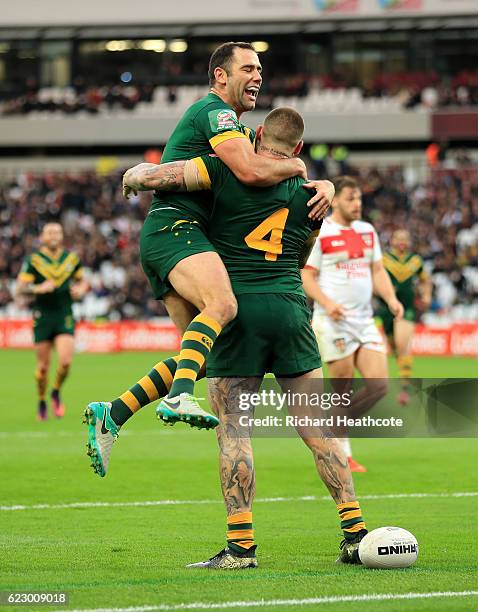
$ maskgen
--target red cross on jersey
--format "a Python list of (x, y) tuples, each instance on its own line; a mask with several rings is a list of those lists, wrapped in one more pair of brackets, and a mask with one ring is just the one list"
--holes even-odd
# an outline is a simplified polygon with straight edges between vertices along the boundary
[[(372, 225), (363, 221), (354, 221), (350, 227), (344, 227), (329, 219), (324, 220), (319, 236), (306, 265), (319, 270), (318, 282), (320, 287), (328, 297), (349, 309), (364, 316), (370, 316), (372, 312), (371, 306), (372, 286), (371, 264), (382, 258), (378, 237)], [(324, 312), (320, 305), (316, 305), (317, 310)]]

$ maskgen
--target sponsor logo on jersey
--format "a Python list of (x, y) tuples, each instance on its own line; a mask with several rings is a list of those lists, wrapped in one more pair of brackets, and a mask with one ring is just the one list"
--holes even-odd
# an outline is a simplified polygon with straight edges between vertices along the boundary
[(233, 110), (224, 109), (219, 111), (212, 111), (209, 115), (210, 122), (211, 128), (214, 132), (219, 132), (238, 129), (238, 122), (236, 114)]
[(370, 248), (373, 247), (373, 234), (369, 233), (364, 233), (360, 234), (362, 239), (366, 246)]

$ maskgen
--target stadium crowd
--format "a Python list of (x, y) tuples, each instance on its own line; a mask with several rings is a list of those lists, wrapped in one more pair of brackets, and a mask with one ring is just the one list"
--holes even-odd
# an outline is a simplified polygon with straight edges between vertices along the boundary
[[(77, 305), (77, 315), (86, 319), (148, 319), (166, 314), (161, 303), (154, 300), (138, 259), (139, 232), (150, 201), (150, 195), (144, 193), (127, 201), (122, 197), (120, 172), (100, 177), (94, 171), (88, 172), (37, 175), (20, 173), (14, 180), (0, 180), (0, 317), (26, 316), (26, 308), (13, 300), (15, 279), (25, 256), (34, 249), (41, 225), (50, 220), (59, 220), (64, 227), (67, 247), (76, 251), (82, 260), (92, 289), (82, 303)], [(364, 217), (373, 222), (385, 248), (394, 228), (404, 227), (410, 230), (416, 250), (423, 258), (434, 283), (433, 312), (443, 314), (449, 318), (465, 320), (478, 318), (478, 171), (463, 155), (450, 167), (443, 165), (430, 170), (429, 181), (416, 185), (402, 166), (353, 168), (343, 161), (339, 169), (358, 176), (363, 189)], [(310, 175), (321, 178), (324, 169), (331, 171), (323, 163), (319, 165), (308, 158)]]
[[(433, 109), (457, 106), (478, 106), (478, 70), (466, 70), (452, 77), (443, 78), (432, 72), (407, 72), (391, 74), (379, 74), (360, 86), (338, 73), (320, 76), (304, 74), (274, 77), (264, 84), (256, 107), (260, 109), (270, 109), (277, 105), (276, 98), (283, 98), (307, 100), (311, 96), (312, 103), (319, 96), (329, 95), (332, 99), (336, 98), (340, 109), (343, 96), (358, 100), (383, 99), (397, 102), (401, 108), (410, 109), (418, 107)], [(25, 84), (25, 90), (19, 95), (0, 102), (0, 115), (7, 116), (25, 115), (32, 112), (71, 115), (80, 112), (92, 115), (114, 111), (134, 111), (141, 102), (147, 105), (156, 102), (168, 108), (176, 105), (183, 86), (180, 80), (176, 82), (165, 81), (163, 85), (146, 84), (88, 85), (84, 79), (78, 77), (70, 88), (40, 88), (36, 82), (31, 80)], [(198, 98), (208, 86), (202, 81), (196, 85), (203, 86)]]

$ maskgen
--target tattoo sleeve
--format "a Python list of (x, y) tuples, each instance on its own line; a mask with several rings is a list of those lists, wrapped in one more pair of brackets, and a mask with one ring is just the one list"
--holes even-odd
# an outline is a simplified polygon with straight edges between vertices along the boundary
[(211, 189), (211, 183), (208, 175), (202, 176), (193, 160), (178, 161), (161, 164), (142, 163), (132, 168), (126, 172), (123, 178), (123, 184), (135, 191), (146, 191), (150, 190), (169, 191), (193, 191)]
[(319, 475), (336, 503), (341, 503), (356, 499), (352, 477), (346, 456), (342, 449), (338, 440), (334, 437), (328, 437), (327, 435), (322, 438), (304, 439), (304, 441), (310, 449), (313, 455)]
[(185, 161), (177, 161), (163, 164), (139, 164), (126, 172), (123, 178), (123, 183), (135, 191), (161, 190), (162, 191), (186, 191), (186, 186), (184, 178), (184, 173)]
[[(336, 503), (346, 502), (356, 499), (352, 476), (347, 459), (339, 441), (331, 431), (325, 428), (304, 426), (296, 428), (300, 436), (311, 451), (315, 462), (318, 474)], [(290, 392), (298, 397), (323, 389), (317, 386), (317, 380), (309, 379), (305, 376), (292, 379), (279, 379), (279, 383), (284, 393)], [(301, 404), (302, 397), (297, 405), (289, 402), (288, 406), (289, 414), (300, 416), (308, 415), (312, 418), (318, 416), (316, 407)]]
[(241, 393), (256, 393), (259, 389), (263, 378), (210, 378), (208, 382), (210, 402), (220, 421), (216, 431), (219, 446), (220, 460), (220, 480), (228, 516), (239, 512), (250, 511), (255, 494), (255, 474), (253, 462), (253, 452), (250, 437), (252, 428), (243, 424), (242, 416), (246, 418), (254, 416), (249, 410), (241, 410), (239, 401)]
[(153, 188), (163, 191), (186, 191), (186, 185), (184, 179), (184, 170), (185, 162), (179, 161), (166, 164), (160, 165), (155, 168), (151, 168), (145, 172), (145, 178), (144, 183), (149, 189)]

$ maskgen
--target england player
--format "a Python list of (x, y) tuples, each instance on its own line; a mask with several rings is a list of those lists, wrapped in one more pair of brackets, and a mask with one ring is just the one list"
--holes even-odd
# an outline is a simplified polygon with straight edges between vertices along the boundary
[[(336, 191), (332, 206), (332, 214), (324, 220), (319, 238), (314, 246), (302, 275), (305, 293), (315, 302), (313, 322), (323, 360), (327, 363), (330, 377), (334, 379), (344, 379), (342, 390), (349, 385), (356, 367), (365, 380), (365, 387), (354, 396), (353, 409), (365, 411), (386, 393), (387, 388), (388, 368), (385, 344), (374, 322), (371, 302), (373, 293), (381, 297), (396, 320), (401, 320), (404, 306), (397, 300), (393, 286), (383, 264), (381, 250), (377, 233), (371, 224), (361, 220), (362, 210), (361, 192), (357, 180), (344, 175), (334, 182)], [(342, 438), (352, 471), (366, 471), (365, 467), (353, 460), (348, 438)]]
[[(141, 233), (141, 258), (144, 269), (151, 281), (155, 297), (164, 301), (169, 314), (183, 335), (180, 354), (173, 359), (158, 363), (149, 374), (111, 403), (95, 401), (86, 408), (85, 415), (88, 426), (88, 450), (95, 472), (104, 477), (112, 444), (121, 426), (144, 405), (169, 393), (161, 405), (160, 417), (171, 424), (180, 419), (200, 428), (217, 426), (217, 417), (204, 412), (192, 395), (195, 381), (215, 340), (225, 324), (236, 315), (237, 305), (225, 267), (207, 235), (208, 221), (213, 206), (210, 195), (195, 193), (168, 194), (168, 184), (176, 180), (178, 161), (215, 152), (239, 179), (248, 185), (269, 186), (296, 175), (305, 177), (305, 165), (297, 157), (271, 160), (256, 154), (252, 145), (255, 133), (238, 121), (243, 113), (253, 109), (262, 81), (262, 69), (257, 55), (250, 43), (232, 42), (219, 46), (212, 55), (209, 64), (210, 93), (188, 109), (172, 134), (163, 152), (162, 163), (170, 163), (168, 173), (160, 183), (150, 179), (148, 165), (135, 167), (127, 174), (131, 185), (125, 188), (125, 195), (136, 186), (135, 175), (143, 170), (145, 186), (157, 189)], [(324, 213), (323, 193), (317, 193), (308, 203), (314, 205), (311, 216)], [(189, 348), (191, 340), (196, 342), (194, 351)]]
[[(238, 399), (241, 394), (257, 392), (266, 372), (274, 372), (284, 391), (298, 392), (314, 378), (319, 386), (322, 375), (320, 355), (309, 321), (310, 316), (302, 288), (299, 266), (301, 252), (317, 233), (317, 224), (309, 218), (306, 204), (309, 196), (303, 188), (304, 180), (294, 178), (263, 190), (241, 184), (216, 156), (202, 156), (176, 166), (176, 177), (169, 182), (168, 189), (213, 189), (214, 211), (210, 221), (209, 236), (227, 268), (238, 304), (238, 315), (225, 328), (214, 344), (207, 365), (211, 402), (220, 421), (217, 432), (220, 449), (220, 464), (221, 483), (227, 511), (227, 546), (208, 561), (190, 564), (190, 568), (225, 569), (241, 569), (257, 567), (252, 520), (252, 506), (255, 489), (255, 477), (251, 442), (238, 421), (245, 413), (239, 409)], [(346, 457), (336, 439), (300, 430), (300, 435), (312, 452), (318, 472), (336, 503), (344, 535), (339, 560), (345, 563), (359, 563), (357, 548), (366, 531)], [(256, 145), (258, 154), (276, 161), (298, 154), (302, 146), (303, 120), (294, 109), (276, 109), (267, 116), (263, 127), (258, 127)], [(149, 180), (162, 181), (168, 170), (163, 165), (149, 170)]]
[(38, 396), (37, 419), (47, 420), (47, 409), (46, 394), (52, 349), (56, 349), (58, 357), (58, 366), (51, 394), (51, 399), (54, 415), (61, 418), (64, 414), (65, 410), (60, 394), (61, 388), (69, 373), (74, 351), (74, 322), (72, 308), (72, 301), (81, 299), (88, 290), (88, 283), (84, 280), (81, 264), (77, 255), (63, 248), (63, 229), (59, 223), (46, 223), (40, 235), (41, 247), (25, 259), (16, 284), (16, 296), (26, 296), (32, 298), (34, 338), (37, 364), (35, 376), (37, 384)]
[(411, 251), (411, 240), (409, 230), (399, 229), (392, 234), (390, 243), (391, 249), (384, 253), (383, 262), (390, 277), (398, 298), (404, 307), (404, 314), (402, 319), (396, 320), (382, 300), (377, 313), (382, 322), (384, 330), (397, 361), (401, 383), (401, 390), (397, 398), (398, 402), (402, 405), (407, 405), (410, 399), (409, 392), (409, 380), (412, 374), (412, 367), (413, 359), (411, 347), (413, 335), (418, 314), (417, 309), (417, 303), (421, 310), (426, 310), (431, 303), (432, 291), (432, 284), (429, 276), (423, 268), (423, 261), (419, 255)]

